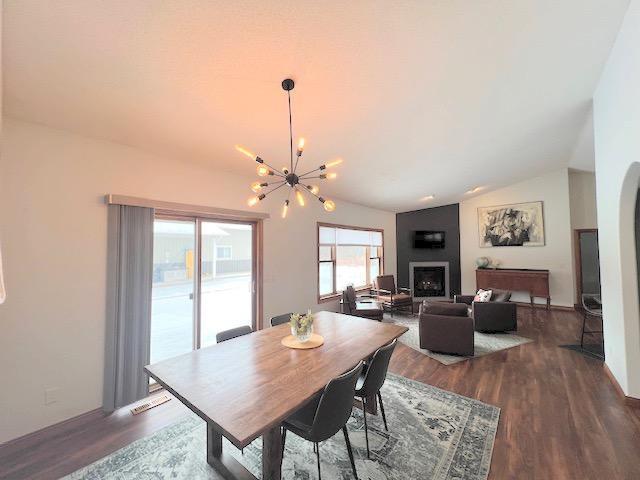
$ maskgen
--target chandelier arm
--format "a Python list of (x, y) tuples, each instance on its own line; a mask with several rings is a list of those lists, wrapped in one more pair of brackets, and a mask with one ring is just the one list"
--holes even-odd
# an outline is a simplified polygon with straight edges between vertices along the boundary
[(323, 168), (319, 167), (315, 169), (314, 169), (303, 174), (299, 175), (299, 179), (300, 178), (306, 177), (305, 176), (320, 170)]
[(274, 170), (274, 175), (276, 175), (280, 177), (285, 178), (285, 175), (281, 173), (278, 169), (269, 164), (261, 158), (259, 159), (263, 161), (261, 162), (256, 162), (269, 167), (273, 172)]
[(322, 178), (322, 176), (320, 175), (316, 176), (306, 177), (298, 177), (302, 180), (306, 180), (318, 178)]
[(279, 185), (269, 191), (264, 193), (265, 197), (270, 194), (277, 190), (286, 184), (286, 181), (282, 181)]
[(313, 195), (319, 199), (320, 198), (318, 194), (314, 193), (310, 188), (310, 186), (305, 184), (301, 182), (300, 181), (300, 186), (301, 184), (304, 188), (305, 186), (304, 190)]

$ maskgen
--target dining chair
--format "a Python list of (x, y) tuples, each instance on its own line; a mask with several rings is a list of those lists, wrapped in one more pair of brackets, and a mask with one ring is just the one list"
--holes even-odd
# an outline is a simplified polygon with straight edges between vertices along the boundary
[(374, 354), (370, 361), (365, 367), (360, 375), (356, 384), (355, 396), (361, 399), (364, 419), (366, 447), (367, 449), (367, 458), (370, 458), (367, 418), (367, 398), (371, 398), (377, 395), (384, 424), (385, 430), (388, 431), (388, 427), (384, 407), (380, 390), (385, 381), (390, 360), (397, 343), (397, 338), (389, 344), (378, 349)]
[(293, 313), (285, 313), (287, 314), (283, 314), (276, 316), (275, 316), (270, 319), (270, 323), (272, 327), (290, 322), (290, 318)]
[(602, 309), (601, 296), (597, 294), (582, 294), (581, 299), (582, 303), (583, 317), (581, 339), (581, 348), (584, 348), (584, 338), (585, 334), (602, 334), (604, 330), (586, 330), (586, 322), (588, 317), (593, 317), (602, 319)]
[(223, 331), (216, 334), (216, 343), (220, 343), (238, 337), (249, 334), (253, 332), (252, 327), (248, 326), (239, 327)]
[(318, 478), (321, 479), (320, 453), (319, 443), (333, 437), (341, 428), (343, 433), (354, 476), (357, 480), (357, 473), (352, 449), (347, 430), (346, 423), (351, 415), (356, 383), (363, 369), (363, 363), (361, 360), (356, 367), (330, 381), (321, 393), (316, 395), (310, 402), (283, 422), (282, 435), (282, 453), (284, 454), (287, 430), (306, 440), (314, 443), (317, 460)]

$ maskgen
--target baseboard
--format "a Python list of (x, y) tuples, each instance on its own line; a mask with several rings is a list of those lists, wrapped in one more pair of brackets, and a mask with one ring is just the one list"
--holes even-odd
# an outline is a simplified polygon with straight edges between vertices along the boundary
[(66, 425), (70, 425), (77, 421), (95, 418), (101, 418), (106, 415), (101, 407), (84, 413), (53, 424), (40, 429), (12, 439), (0, 444), (0, 448), (9, 447), (17, 443), (41, 436), (46, 436), (47, 432), (53, 430), (57, 430)]
[(635, 408), (640, 408), (640, 399), (632, 397), (627, 396), (623, 390), (615, 377), (606, 364), (604, 362), (603, 367), (605, 372), (609, 378), (619, 396), (623, 399), (625, 404), (630, 407)]
[[(550, 310), (565, 311), (574, 312), (575, 308), (572, 306), (550, 305)], [(520, 307), (531, 308), (531, 304), (527, 302), (514, 302)], [(534, 304), (534, 309), (546, 310), (546, 304)]]

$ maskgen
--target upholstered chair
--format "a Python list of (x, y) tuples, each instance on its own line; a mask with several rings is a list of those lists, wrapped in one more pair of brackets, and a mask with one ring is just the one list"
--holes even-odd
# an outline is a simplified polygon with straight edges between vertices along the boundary
[(511, 295), (510, 291), (496, 289), (492, 289), (492, 295), (489, 302), (475, 302), (473, 295), (455, 295), (454, 302), (458, 304), (464, 304), (471, 307), (469, 314), (474, 319), (474, 327), (476, 331), (491, 333), (517, 330), (517, 305), (510, 301)]
[(362, 296), (358, 297), (353, 286), (347, 286), (342, 295), (341, 306), (342, 313), (349, 315), (357, 316), (382, 321), (383, 317), (383, 309), (381, 305), (370, 296)]
[(410, 309), (412, 314), (414, 313), (413, 299), (412, 297), (411, 290), (407, 288), (396, 288), (395, 280), (393, 275), (383, 275), (376, 278), (372, 292), (380, 303), (393, 314), (394, 310)]

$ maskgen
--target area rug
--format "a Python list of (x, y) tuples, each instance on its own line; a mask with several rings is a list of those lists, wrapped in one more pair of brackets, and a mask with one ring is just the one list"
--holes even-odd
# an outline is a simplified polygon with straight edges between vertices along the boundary
[(475, 356), (462, 356), (442, 354), (420, 348), (418, 318), (405, 316), (401, 317), (396, 316), (393, 320), (396, 323), (408, 327), (409, 331), (404, 334), (398, 341), (446, 365), (450, 365), (463, 361), (479, 357), (528, 343), (533, 341), (533, 340), (510, 333), (494, 333), (488, 334), (475, 332), (474, 339)]
[[(352, 416), (347, 425), (354, 450), (358, 475), (361, 480), (396, 480), (419, 479), (448, 480), (482, 480), (487, 479), (500, 411), (497, 407), (398, 376), (389, 374), (382, 391), (390, 432), (385, 431), (380, 417), (369, 416), (370, 461), (366, 457), (363, 417), (360, 410), (354, 408)], [(206, 462), (206, 434), (205, 423), (193, 414), (180, 422), (133, 443), (64, 478), (68, 480), (90, 479), (119, 480), (219, 479)], [(317, 479), (316, 461), (312, 444), (290, 433), (287, 438), (282, 475), (283, 479)], [(325, 479), (351, 480), (353, 476), (343, 436), (340, 432), (332, 438), (320, 444), (322, 475)], [(261, 473), (261, 442), (259, 438), (243, 450), (245, 455), (225, 441), (223, 447), (259, 478)]]

